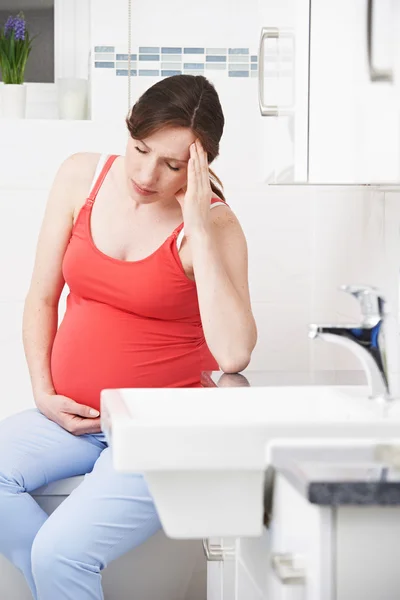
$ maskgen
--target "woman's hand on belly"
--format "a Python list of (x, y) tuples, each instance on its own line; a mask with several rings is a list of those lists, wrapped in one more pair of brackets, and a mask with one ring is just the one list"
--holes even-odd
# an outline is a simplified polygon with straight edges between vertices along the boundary
[(99, 412), (92, 408), (78, 403), (71, 399), (65, 396), (56, 394), (45, 394), (36, 399), (36, 404), (40, 412), (53, 421), (72, 434), (77, 436), (79, 435), (96, 433), (101, 432)]

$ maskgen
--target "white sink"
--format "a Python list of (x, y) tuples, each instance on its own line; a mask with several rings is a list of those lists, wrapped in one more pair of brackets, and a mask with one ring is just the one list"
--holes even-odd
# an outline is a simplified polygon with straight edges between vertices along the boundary
[(368, 388), (363, 386), (207, 388), (194, 389), (158, 388), (106, 390), (101, 391), (102, 428), (106, 432), (112, 450), (115, 469), (125, 472), (144, 472), (166, 534), (176, 538), (196, 538), (216, 536), (261, 536), (263, 521), (263, 484), (269, 445), (281, 439), (347, 439), (384, 440), (396, 438), (399, 434), (400, 412), (396, 402), (388, 408), (368, 399)]

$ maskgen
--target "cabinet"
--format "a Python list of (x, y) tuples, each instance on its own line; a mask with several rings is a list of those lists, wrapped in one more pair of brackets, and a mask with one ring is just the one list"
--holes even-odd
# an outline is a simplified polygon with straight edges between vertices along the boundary
[(235, 590), (236, 570), (236, 562), (237, 540), (233, 538), (211, 538), (203, 541), (204, 548), (207, 558), (207, 600), (236, 600)]
[(400, 44), (398, 36), (400, 21), (400, 5), (392, 0), (315, 0), (311, 2), (300, 0), (273, 0), (260, 3), (260, 17), (268, 39), (265, 45), (262, 80), (269, 110), (264, 110), (264, 149), (265, 179), (268, 183), (303, 182), (318, 184), (340, 183), (345, 184), (400, 183), (400, 135), (399, 131), (400, 91)]
[(331, 535), (332, 537), (332, 514), (329, 507), (322, 507), (311, 504), (279, 473), (277, 473), (275, 487), (269, 545), (270, 553), (267, 563), (267, 575), (265, 585), (265, 599), (272, 600), (322, 600), (334, 600), (334, 579)]
[[(233, 559), (225, 559), (218, 562), (209, 561), (207, 569), (208, 583), (207, 600), (319, 600), (336, 600), (334, 593), (333, 549), (332, 538), (332, 513), (328, 507), (322, 507), (310, 504), (281, 474), (277, 473), (273, 505), (273, 519), (268, 529), (264, 528), (262, 536), (257, 538), (237, 538), (234, 544), (235, 551)], [(216, 539), (211, 542), (221, 549), (228, 540)]]
[[(398, 81), (394, 76), (395, 56), (399, 21), (396, 7), (397, 3), (390, 0), (338, 0), (333, 3), (328, 0), (316, 0), (311, 3), (309, 121), (309, 181), (327, 183), (363, 183), (400, 182), (399, 126)], [(368, 32), (369, 16), (371, 26)]]
[(310, 4), (309, 0), (274, 0), (270, 2), (259, 0), (258, 11), (261, 29), (259, 55), (261, 64), (259, 70), (259, 95), (260, 113), (262, 117), (264, 174), (267, 183), (277, 183), (306, 182), (308, 175), (308, 114), (309, 38)]
[[(400, 552), (400, 506), (370, 505), (352, 505), (322, 506), (310, 503), (281, 473), (277, 471), (274, 489), (272, 520), (268, 529), (264, 528), (262, 535), (256, 538), (239, 538), (234, 541), (234, 553), (229, 561), (226, 557), (218, 562), (208, 562), (208, 600), (351, 600), (361, 598), (372, 600), (397, 600), (400, 583), (400, 575), (395, 558)], [(219, 548), (227, 547), (220, 538), (216, 542)]]

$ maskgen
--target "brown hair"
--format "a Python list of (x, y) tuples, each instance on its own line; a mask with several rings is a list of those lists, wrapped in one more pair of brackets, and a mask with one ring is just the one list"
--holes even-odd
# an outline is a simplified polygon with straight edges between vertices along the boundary
[[(209, 164), (219, 155), (219, 143), (222, 136), (224, 125), (224, 118), (219, 98), (214, 86), (208, 79), (201, 75), (190, 75), (182, 74), (164, 78), (146, 90), (134, 105), (125, 121), (132, 137), (136, 139), (144, 139), (156, 131), (166, 127), (181, 127), (190, 128), (200, 140), (207, 155)], [(222, 183), (210, 168), (210, 185), (214, 193), (224, 199)]]

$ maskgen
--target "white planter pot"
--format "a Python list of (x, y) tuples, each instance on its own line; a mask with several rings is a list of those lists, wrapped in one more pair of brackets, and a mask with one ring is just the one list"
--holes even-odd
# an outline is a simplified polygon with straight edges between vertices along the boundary
[(3, 84), (1, 87), (1, 116), (7, 118), (25, 118), (26, 112), (26, 104), (27, 86), (24, 84)]

